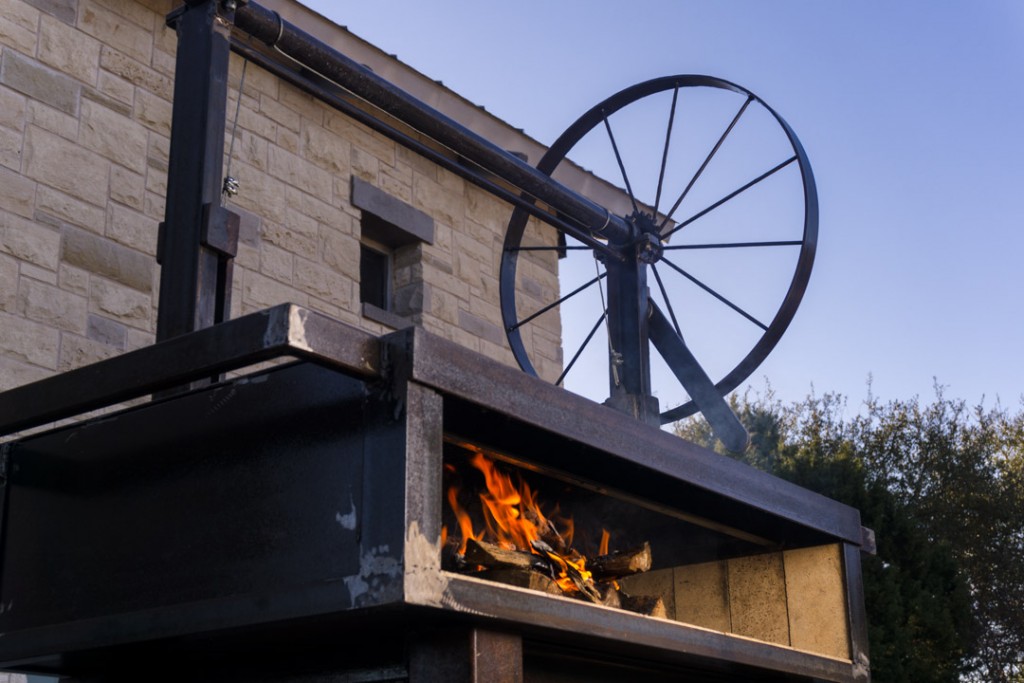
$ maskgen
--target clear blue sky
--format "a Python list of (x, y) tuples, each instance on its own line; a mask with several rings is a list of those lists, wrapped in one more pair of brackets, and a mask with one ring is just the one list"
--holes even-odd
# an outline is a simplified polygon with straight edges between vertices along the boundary
[(861, 2), (638, 0), (630, 4), (605, 0), (486, 2), (378, 0), (371, 2), (306, 2), (312, 7), (547, 145), (590, 106), (633, 82), (676, 73), (712, 74), (744, 85), (773, 106), (796, 130), (814, 166), (821, 210), (819, 249), (808, 292), (787, 334), (749, 382), (759, 390), (767, 378), (783, 401), (798, 399), (810, 392), (841, 391), (854, 405), (865, 397), (870, 374), (875, 395), (883, 399), (931, 397), (934, 380), (945, 386), (947, 396), (1017, 408), (1024, 392), (1024, 29), (1024, 3), (1019, 0)]

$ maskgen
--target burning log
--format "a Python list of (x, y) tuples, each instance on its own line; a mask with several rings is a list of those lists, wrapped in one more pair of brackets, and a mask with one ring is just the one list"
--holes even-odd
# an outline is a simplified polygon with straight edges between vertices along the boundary
[(614, 580), (627, 576), (649, 571), (652, 564), (651, 550), (649, 543), (645, 542), (640, 546), (626, 551), (616, 551), (605, 555), (599, 556), (588, 562), (588, 568), (592, 573), (595, 580), (601, 581)]
[(470, 566), (482, 566), (488, 569), (505, 569), (534, 570), (546, 573), (550, 573), (550, 564), (545, 558), (525, 551), (505, 549), (498, 545), (473, 539), (468, 539), (464, 556), (465, 563)]

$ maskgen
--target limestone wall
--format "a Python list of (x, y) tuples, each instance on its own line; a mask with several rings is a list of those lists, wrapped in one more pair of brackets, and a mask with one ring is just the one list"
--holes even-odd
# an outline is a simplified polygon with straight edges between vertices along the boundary
[[(163, 23), (172, 0), (0, 0), (0, 390), (146, 345), (154, 341), (160, 267), (155, 264), (158, 223), (163, 219), (176, 37)], [(287, 301), (305, 305), (377, 334), (412, 323), (504, 362), (513, 363), (500, 324), (498, 285), (499, 249), (511, 208), (249, 63), (245, 70), (231, 170), (242, 190), (228, 205), (243, 216), (234, 283), (233, 316)], [(433, 220), (434, 242), (404, 247), (394, 252), (395, 317), (366, 316), (359, 300), (359, 250), (362, 211), (351, 202), (353, 175)], [(549, 375), (562, 363), (557, 320), (542, 335)], [(243, 68), (242, 59), (231, 57), (228, 141)], [(530, 272), (545, 287), (558, 291), (553, 262)]]

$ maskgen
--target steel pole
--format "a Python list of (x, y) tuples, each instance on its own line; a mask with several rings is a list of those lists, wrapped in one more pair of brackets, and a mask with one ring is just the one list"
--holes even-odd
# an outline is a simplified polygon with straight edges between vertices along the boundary
[(211, 236), (225, 229), (227, 221), (220, 200), (225, 134), (224, 130), (232, 13), (215, 0), (201, 0), (183, 6), (168, 16), (168, 24), (176, 29), (178, 38), (165, 216), (161, 229), (158, 258), (161, 264), (160, 290), (156, 340), (161, 341), (212, 325), (225, 317), (226, 295), (224, 251), (211, 247)]

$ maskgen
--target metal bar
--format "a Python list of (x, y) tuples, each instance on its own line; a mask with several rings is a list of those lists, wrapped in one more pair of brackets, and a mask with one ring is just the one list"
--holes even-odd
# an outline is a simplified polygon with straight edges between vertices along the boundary
[(743, 242), (729, 243), (697, 244), (675, 245), (666, 245), (662, 247), (665, 250), (693, 250), (706, 249), (729, 248), (752, 248), (782, 246), (800, 246), (804, 243), (799, 240), (788, 240), (784, 241)]
[[(754, 98), (752, 95), (748, 95), (746, 100), (721, 136), (707, 156), (704, 161), (657, 228), (660, 233), (670, 220), (672, 216), (704, 171), (710, 162), (733, 129), (740, 118)], [(672, 233), (672, 231), (663, 236), (666, 237)]]
[(611, 144), (619, 169), (634, 211), (636, 213), (640, 213), (626, 170), (607, 116), (604, 116), (603, 122)]
[(651, 393), (650, 359), (648, 339), (647, 311), (649, 301), (646, 264), (634, 257), (622, 263), (607, 263), (608, 283), (609, 357), (609, 405), (645, 423), (660, 426), (660, 415), (656, 398)]
[(339, 368), (359, 376), (374, 377), (380, 374), (379, 343), (375, 337), (326, 316), (292, 304), (283, 304), (77, 369), (0, 393), (0, 434), (12, 433), (115, 404), (151, 393), (276, 357), (291, 356), (306, 358)]
[(750, 440), (745, 429), (684, 342), (673, 330), (668, 320), (657, 305), (651, 301), (650, 339), (676, 376), (710, 424), (717, 438), (731, 451), (742, 452)]
[[(728, 201), (786, 167), (791, 163), (800, 159), (796, 154), (771, 169), (692, 216), (688, 219), (678, 224), (671, 230), (661, 235), (662, 240), (666, 239), (676, 232), (682, 229)], [(663, 227), (667, 223), (667, 219), (659, 226)]]
[[(236, 27), (311, 69), (453, 151), (549, 205), (591, 230), (616, 241), (629, 241), (634, 229), (623, 219), (612, 215), (604, 208), (555, 181), (546, 175), (353, 61), (319, 40), (284, 20), (277, 13), (250, 2), (236, 11), (235, 20)], [(586, 230), (572, 230), (568, 233), (586, 235)]]
[(515, 325), (510, 327), (510, 331), (516, 329), (528, 323), (559, 305), (565, 301), (588, 288), (609, 274), (606, 272), (600, 274), (586, 283), (580, 286), (568, 294), (553, 302), (545, 306), (527, 317), (521, 320)]
[(675, 118), (675, 114), (679, 90), (679, 86), (677, 84), (673, 90), (673, 96), (669, 116), (662, 159), (660, 169), (655, 201), (652, 215), (657, 218), (662, 192), (665, 173), (670, 146), (671, 135)]
[(661, 259), (665, 264), (688, 279), (709, 294), (766, 332), (769, 327), (757, 319), (704, 283), (667, 259)]
[(607, 317), (607, 310), (599, 318), (563, 371), (554, 383), (557, 386), (561, 385), (563, 381), (574, 365), (584, 350)]
[(168, 17), (178, 35), (166, 206), (160, 246), (161, 276), (156, 340), (163, 341), (215, 323), (218, 307), (218, 279), (223, 276), (219, 254), (203, 245), (204, 215), (208, 219), (219, 213), (223, 160), (231, 13), (218, 2), (207, 0), (186, 5)]

